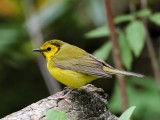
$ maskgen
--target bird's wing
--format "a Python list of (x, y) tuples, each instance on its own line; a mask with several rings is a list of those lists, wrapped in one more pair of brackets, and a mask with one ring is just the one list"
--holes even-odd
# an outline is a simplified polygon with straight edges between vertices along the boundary
[(92, 55), (91, 54), (87, 54), (85, 55), (84, 55), (78, 58), (75, 58), (71, 59), (71, 58), (67, 60), (66, 59), (64, 60), (56, 60), (58, 61), (54, 62), (54, 66), (62, 69), (69, 70), (73, 70), (73, 71), (88, 75), (90, 75), (100, 77), (111, 77), (109, 73), (108, 73), (103, 70), (103, 66), (106, 66), (111, 68), (113, 68), (104, 62), (96, 58)]

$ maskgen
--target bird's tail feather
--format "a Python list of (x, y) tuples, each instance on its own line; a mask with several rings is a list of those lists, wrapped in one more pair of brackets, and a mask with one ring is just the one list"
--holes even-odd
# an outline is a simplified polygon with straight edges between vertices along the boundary
[(109, 73), (112, 74), (118, 74), (130, 76), (143, 77), (144, 75), (136, 73), (124, 71), (119, 70), (112, 68), (105, 67), (104, 70)]

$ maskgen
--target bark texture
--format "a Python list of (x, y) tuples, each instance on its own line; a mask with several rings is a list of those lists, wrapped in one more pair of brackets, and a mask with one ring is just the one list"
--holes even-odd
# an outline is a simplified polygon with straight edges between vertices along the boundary
[(65, 112), (66, 113), (69, 120), (118, 120), (117, 117), (110, 113), (107, 108), (107, 95), (101, 88), (97, 88), (90, 84), (87, 85), (82, 87), (78, 89), (74, 89), (68, 96), (66, 100), (64, 99), (60, 99), (58, 98), (62, 96), (69, 90), (68, 88), (64, 90), (46, 98), (39, 101), (30, 105), (23, 109), (17, 112), (11, 114), (1, 119), (2, 120), (47, 120), (46, 116), (43, 114), (47, 111), (52, 109), (61, 110)]

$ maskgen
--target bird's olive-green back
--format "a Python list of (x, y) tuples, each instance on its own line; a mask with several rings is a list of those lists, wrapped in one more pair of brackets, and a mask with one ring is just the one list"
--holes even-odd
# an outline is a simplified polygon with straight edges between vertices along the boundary
[(82, 49), (75, 46), (71, 45), (67, 43), (64, 43), (60, 48), (59, 50), (54, 56), (51, 61), (54, 67), (57, 67), (66, 70), (73, 70), (73, 71), (88, 75), (92, 76), (103, 77), (110, 77), (110, 75), (102, 69), (105, 64), (104, 62), (97, 59), (93, 56)]
[(57, 53), (53, 58), (53, 62), (60, 61), (66, 61), (72, 59), (78, 59), (82, 56), (88, 53), (82, 49), (77, 47), (64, 42), (65, 43), (61, 46), (60, 47), (59, 51)]

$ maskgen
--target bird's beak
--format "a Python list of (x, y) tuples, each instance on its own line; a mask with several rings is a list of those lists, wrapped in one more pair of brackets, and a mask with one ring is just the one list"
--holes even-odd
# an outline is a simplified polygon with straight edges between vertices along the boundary
[(38, 52), (42, 52), (44, 51), (39, 48), (36, 48), (31, 51)]

